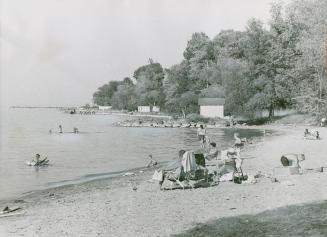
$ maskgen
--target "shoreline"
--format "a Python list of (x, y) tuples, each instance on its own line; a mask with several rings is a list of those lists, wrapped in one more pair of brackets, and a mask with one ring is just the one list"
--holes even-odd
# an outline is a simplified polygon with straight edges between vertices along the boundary
[[(182, 233), (193, 228), (197, 224), (204, 224), (210, 221), (225, 217), (237, 216), (245, 214), (257, 214), (264, 211), (286, 206), (313, 202), (327, 199), (327, 186), (322, 182), (327, 176), (327, 172), (319, 173), (309, 173), (301, 175), (294, 175), (273, 184), (270, 179), (265, 177), (260, 178), (256, 184), (236, 184), (228, 182), (220, 183), (217, 187), (201, 188), (190, 190), (176, 190), (160, 191), (156, 182), (149, 182), (154, 169), (149, 169), (134, 176), (122, 176), (45, 190), (22, 197), (24, 201), (14, 200), (8, 205), (22, 206), (27, 214), (5, 218), (0, 218), (0, 235), (4, 232), (8, 236), (16, 236), (23, 233), (27, 236), (157, 236), (168, 236)], [(249, 158), (244, 161), (244, 171), (249, 174), (260, 171), (264, 174), (271, 172), (271, 168), (279, 165), (280, 154), (286, 151), (296, 153), (305, 152), (307, 159), (304, 163), (304, 168), (314, 168), (320, 166), (327, 166), (324, 155), (327, 151), (327, 147), (323, 145), (327, 136), (327, 129), (321, 128), (322, 140), (308, 141), (301, 139), (303, 127), (265, 126), (261, 129), (271, 129), (277, 132), (257, 143), (251, 144), (244, 154)]]
[[(93, 174), (87, 174), (75, 179), (69, 180), (65, 180), (46, 184), (46, 186), (41, 187), (38, 189), (26, 191), (9, 197), (5, 197), (0, 199), (0, 208), (6, 203), (11, 203), (15, 200), (23, 199), (26, 196), (32, 195), (35, 193), (40, 193), (47, 190), (56, 189), (72, 185), (82, 185), (91, 182), (95, 182), (99, 180), (110, 179), (118, 178), (122, 176), (126, 173), (133, 172), (137, 174), (140, 170), (145, 171), (149, 168), (145, 167), (135, 167), (130, 169), (113, 172)], [(232, 127), (225, 127), (207, 128), (210, 129), (235, 129), (240, 130), (244, 129), (251, 130), (249, 129), (258, 130), (265, 130), (265, 136), (276, 136), (281, 135), (272, 128), (264, 126), (234, 126)], [(263, 138), (261, 137), (254, 137), (248, 145), (248, 147), (254, 146), (256, 144)], [(167, 161), (159, 162), (159, 167), (170, 161), (168, 159)], [(197, 129), (195, 128), (185, 128), (188, 129)], [(172, 129), (174, 128), (169, 128)]]

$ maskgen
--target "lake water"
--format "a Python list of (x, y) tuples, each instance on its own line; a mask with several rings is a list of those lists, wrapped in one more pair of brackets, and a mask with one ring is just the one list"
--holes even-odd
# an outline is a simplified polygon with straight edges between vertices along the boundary
[[(54, 109), (2, 109), (1, 118), (0, 163), (0, 199), (14, 197), (23, 193), (73, 183), (82, 182), (97, 178), (109, 177), (131, 169), (145, 166), (148, 161), (148, 154), (152, 154), (155, 159), (160, 162), (168, 161), (175, 157), (179, 149), (199, 149), (196, 133), (196, 129), (184, 128), (136, 128), (116, 127), (112, 126), (113, 123), (127, 118), (118, 116), (102, 115), (70, 115)], [(236, 129), (208, 129), (207, 132), (211, 139), (216, 142), (219, 149), (226, 148), (233, 143), (233, 134)], [(36, 153), (49, 157), (51, 165), (37, 168), (25, 165), (25, 161), (33, 159)], [(262, 136), (262, 130), (243, 129), (238, 131), (242, 136), (251, 137)], [(63, 126), (63, 134), (58, 133), (58, 124)], [(80, 134), (72, 133), (74, 127), (78, 127)], [(53, 133), (48, 133), (51, 128)]]

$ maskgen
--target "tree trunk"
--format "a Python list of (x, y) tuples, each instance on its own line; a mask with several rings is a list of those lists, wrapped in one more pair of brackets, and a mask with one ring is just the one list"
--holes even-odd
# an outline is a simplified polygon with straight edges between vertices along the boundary
[(185, 111), (186, 110), (182, 109), (183, 118), (185, 119), (186, 117)]
[(269, 108), (269, 119), (272, 119), (274, 116), (274, 107), (272, 103)]

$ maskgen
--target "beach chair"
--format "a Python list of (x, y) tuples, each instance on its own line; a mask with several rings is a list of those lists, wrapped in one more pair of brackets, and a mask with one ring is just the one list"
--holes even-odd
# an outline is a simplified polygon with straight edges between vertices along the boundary
[(221, 153), (221, 160), (223, 164), (219, 165), (219, 159), (217, 162), (217, 172), (219, 177), (220, 177), (226, 174), (231, 174), (231, 176), (227, 176), (231, 178), (230, 180), (236, 183), (240, 183), (243, 181), (241, 180), (246, 180), (246, 175), (245, 177), (242, 168), (242, 160), (240, 157), (239, 150), (232, 148), (228, 148), (230, 149), (224, 150)]
[(219, 184), (219, 177), (217, 176), (218, 166), (218, 153), (217, 155), (214, 159), (210, 160), (211, 161), (206, 160), (203, 153), (196, 153), (195, 156), (196, 162), (199, 167), (205, 169), (207, 173), (206, 173), (205, 177), (205, 181), (211, 184), (209, 185), (212, 186)]
[[(162, 188), (164, 189), (168, 189), (183, 188), (181, 189), (189, 188), (204, 187), (208, 187), (213, 185), (212, 178), (213, 177), (208, 174), (208, 170), (205, 166), (201, 166), (206, 163), (205, 162), (203, 154), (199, 154), (195, 155), (192, 151), (187, 151), (184, 155), (182, 160), (182, 164), (181, 168), (173, 171), (167, 171), (165, 174), (165, 179), (171, 181), (170, 188)], [(197, 162), (200, 164), (202, 165), (198, 165)], [(209, 181), (209, 176), (211, 178)]]

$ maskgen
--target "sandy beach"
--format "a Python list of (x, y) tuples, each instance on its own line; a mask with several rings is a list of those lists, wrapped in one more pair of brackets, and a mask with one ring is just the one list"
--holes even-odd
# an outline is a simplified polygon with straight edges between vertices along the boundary
[(327, 167), (326, 155), (327, 151), (327, 128), (319, 128), (322, 140), (303, 140), (303, 132), (305, 127), (299, 126), (274, 126), (260, 127), (277, 131), (276, 135), (267, 137), (257, 144), (250, 144), (242, 155), (245, 159), (243, 166), (246, 174), (255, 174), (260, 171), (263, 175), (255, 184), (235, 184), (231, 182), (222, 182), (216, 187), (182, 190), (175, 190), (161, 191), (157, 183), (150, 180), (153, 172), (153, 168), (130, 176), (94, 181), (82, 184), (66, 186), (38, 192), (9, 201), (0, 201), (1, 206), (19, 206), (23, 208), (24, 214), (15, 216), (0, 218), (0, 236), (165, 236), (169, 236), (183, 233), (200, 224), (205, 224), (226, 217), (234, 217), (242, 215), (253, 215), (291, 205), (316, 203), (327, 199), (327, 169), (323, 172), (317, 172), (310, 170), (301, 175), (295, 175), (278, 178), (278, 182), (272, 182), (270, 178), (274, 167), (281, 166), (280, 161), (281, 155), (287, 153), (305, 153), (306, 159), (302, 164), (303, 169), (314, 169), (320, 167)]

